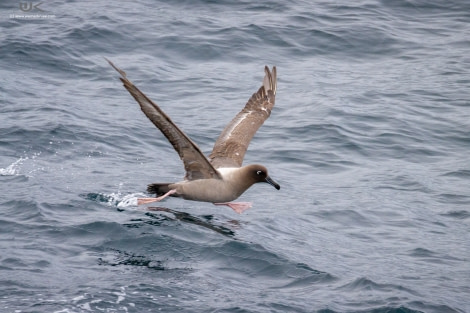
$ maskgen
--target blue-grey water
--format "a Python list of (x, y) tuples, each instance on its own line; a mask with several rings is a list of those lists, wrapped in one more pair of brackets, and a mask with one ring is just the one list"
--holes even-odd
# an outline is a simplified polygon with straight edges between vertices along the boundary
[[(329, 1), (59, 1), (27, 2), (21, 11), (19, 0), (0, 3), (0, 313), (38, 312), (323, 312), (397, 313), (420, 312), (470, 312), (470, 2), (465, 0)], [(278, 66), (278, 92), (274, 110), (249, 147), (244, 163), (264, 163), (281, 187), (280, 192), (266, 184), (255, 185), (238, 200), (253, 202), (253, 207), (240, 216), (228, 208), (171, 198), (152, 210), (135, 206), (135, 198), (144, 196), (147, 183), (182, 179), (184, 169), (171, 145), (146, 118), (103, 57), (107, 57), (127, 72), (129, 78), (163, 108), (206, 154), (221, 131), (262, 83), (264, 65)]]

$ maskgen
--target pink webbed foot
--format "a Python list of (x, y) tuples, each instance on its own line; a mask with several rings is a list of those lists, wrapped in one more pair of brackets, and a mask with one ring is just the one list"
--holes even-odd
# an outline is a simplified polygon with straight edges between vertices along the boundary
[(236, 213), (240, 214), (244, 212), (246, 210), (252, 207), (252, 203), (250, 202), (225, 202), (223, 203), (212, 203), (215, 205), (224, 205), (228, 206), (233, 209)]
[(163, 195), (159, 197), (155, 198), (138, 198), (137, 200), (137, 204), (140, 205), (146, 204), (154, 202), (158, 202), (171, 195), (175, 193), (177, 191), (175, 190), (171, 190), (169, 191)]

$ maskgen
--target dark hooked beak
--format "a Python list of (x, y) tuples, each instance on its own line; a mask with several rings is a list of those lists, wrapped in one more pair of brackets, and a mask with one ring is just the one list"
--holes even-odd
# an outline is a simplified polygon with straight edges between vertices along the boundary
[(278, 190), (280, 189), (280, 185), (273, 180), (268, 176), (265, 178), (265, 182), (271, 185)]

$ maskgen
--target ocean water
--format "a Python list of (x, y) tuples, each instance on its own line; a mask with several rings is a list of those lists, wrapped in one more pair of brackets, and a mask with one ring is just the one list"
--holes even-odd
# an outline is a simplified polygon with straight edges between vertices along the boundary
[[(0, 313), (36, 312), (307, 312), (340, 313), (470, 312), (470, 2), (466, 1), (241, 1), (64, 1), (22, 2), (8, 0), (0, 5)], [(245, 163), (264, 163), (281, 187), (280, 192), (265, 184), (255, 185), (239, 199), (253, 202), (253, 208), (240, 215), (225, 207), (171, 198), (151, 207), (136, 207), (136, 197), (144, 196), (147, 183), (180, 180), (184, 175), (183, 167), (171, 145), (145, 117), (103, 57), (111, 59), (208, 154), (220, 132), (262, 83), (264, 65), (278, 66), (278, 95), (270, 119), (259, 129), (246, 154)]]

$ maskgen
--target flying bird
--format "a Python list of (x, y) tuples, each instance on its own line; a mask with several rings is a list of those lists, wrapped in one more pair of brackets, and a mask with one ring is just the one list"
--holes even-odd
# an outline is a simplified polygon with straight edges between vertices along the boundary
[(106, 59), (111, 66), (121, 75), (120, 79), (127, 90), (139, 104), (144, 113), (165, 136), (173, 146), (183, 162), (186, 174), (182, 181), (171, 183), (153, 183), (148, 185), (147, 192), (156, 194), (157, 198), (138, 198), (138, 205), (159, 201), (169, 196), (182, 198), (188, 200), (210, 202), (216, 205), (227, 205), (239, 214), (251, 207), (251, 202), (230, 202), (236, 199), (255, 183), (268, 183), (278, 190), (281, 186), (269, 177), (267, 168), (261, 164), (242, 165), (245, 153), (254, 134), (269, 116), (274, 105), (277, 85), (276, 66), (271, 70), (265, 65), (265, 74), (262, 86), (253, 94), (244, 107), (225, 128), (217, 139), (210, 155), (207, 159), (197, 145), (181, 130), (174, 123), (161, 109), (158, 105), (151, 100), (128, 79), (125, 72)]

